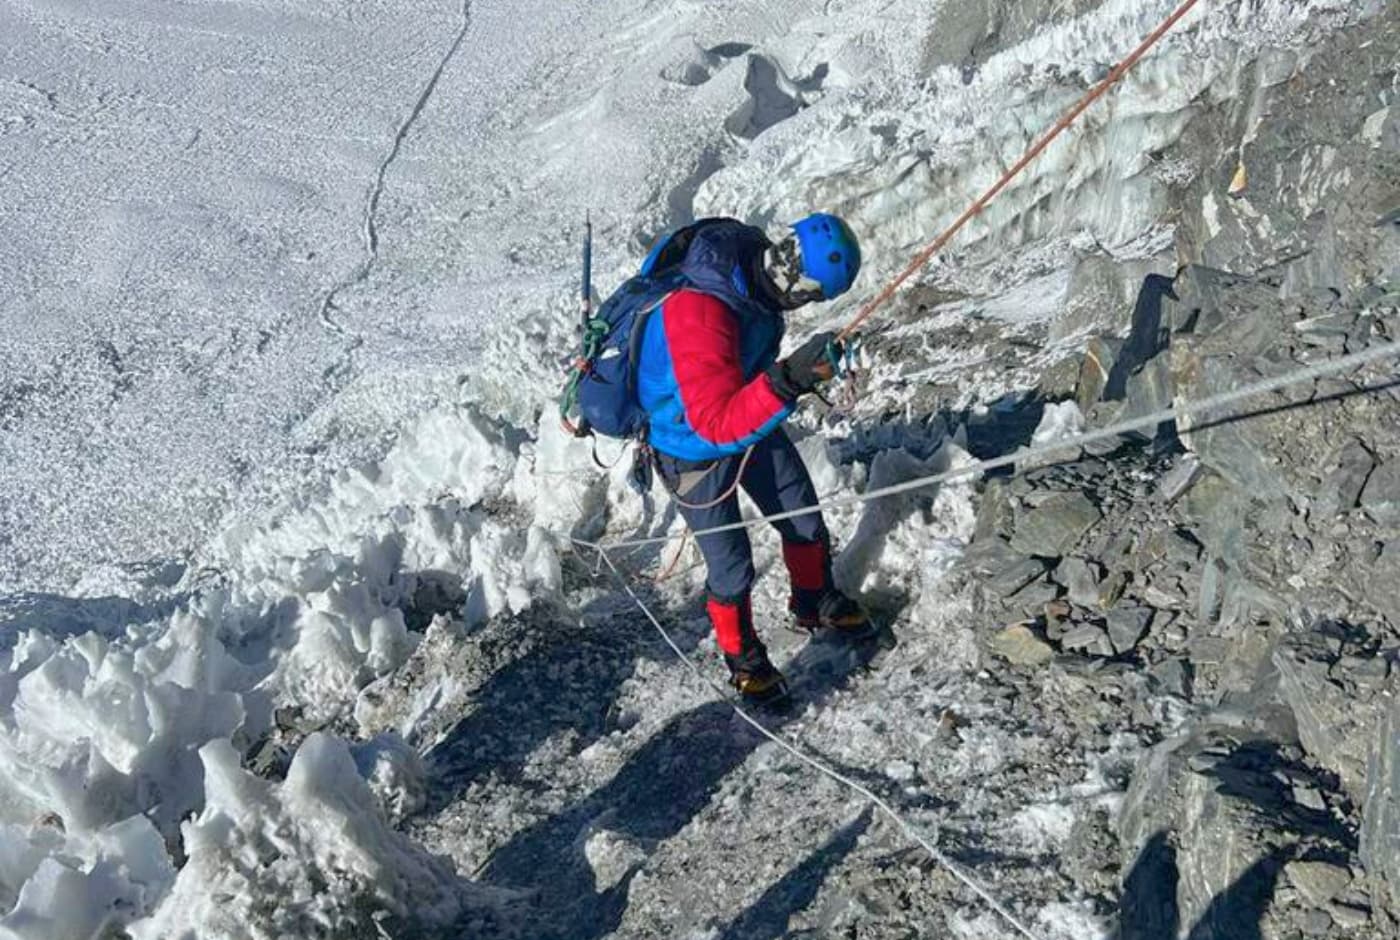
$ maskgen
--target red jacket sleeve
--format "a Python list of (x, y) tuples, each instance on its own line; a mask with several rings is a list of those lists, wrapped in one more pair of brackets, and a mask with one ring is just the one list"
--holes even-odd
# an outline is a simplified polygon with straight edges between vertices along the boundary
[(790, 404), (777, 394), (763, 372), (746, 382), (743, 375), (738, 320), (725, 304), (710, 296), (685, 289), (671, 296), (662, 307), (665, 335), (685, 417), (697, 435), (711, 444), (728, 445), (745, 439), (788, 411)]

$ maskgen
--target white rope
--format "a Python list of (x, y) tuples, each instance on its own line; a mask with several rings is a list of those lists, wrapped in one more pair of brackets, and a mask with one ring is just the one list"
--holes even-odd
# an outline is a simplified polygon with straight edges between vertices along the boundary
[[(757, 524), (801, 516), (826, 509), (854, 505), (966, 477), (1103, 440), (1229, 406), (1252, 397), (1342, 373), (1381, 360), (1400, 356), (1400, 343), (1388, 343), (1258, 382), (1196, 401), (1184, 402), (1148, 415), (1110, 425), (1102, 429), (987, 460), (979, 461), (942, 473), (914, 479), (862, 493), (834, 497), (805, 508), (758, 517), (694, 532), (696, 536), (751, 527)], [(745, 711), (724, 688), (705, 675), (682, 650), (628, 582), (609, 555), (607, 550), (668, 543), (683, 534), (601, 543), (567, 537), (575, 546), (594, 549), (622, 588), (693, 675), (728, 703), (739, 717), (773, 743), (813, 769), (866, 798), (938, 864), (975, 893), (1022, 935), (1034, 940), (1041, 939), (996, 898), (874, 792), (804, 752), (772, 732)]]
[[(1253, 383), (1197, 401), (1184, 402), (1144, 416), (1120, 422), (1095, 431), (1054, 441), (995, 458), (974, 462), (942, 473), (918, 478), (860, 493), (832, 497), (809, 506), (699, 530), (692, 533), (695, 537), (756, 526), (762, 523), (785, 520), (829, 509), (850, 506), (951, 481), (975, 476), (984, 472), (1104, 440), (1227, 406), (1255, 396), (1342, 373), (1382, 359), (1400, 357), (1400, 343), (1389, 342), (1355, 353)], [(598, 543), (569, 537), (573, 543), (597, 550), (641, 547), (672, 542), (686, 535), (682, 533)]]
[(603, 547), (575, 539), (576, 544), (593, 548), (610, 570), (621, 587), (652, 624), (675, 654), (697, 678), (726, 701), (739, 717), (780, 748), (829, 778), (862, 795), (892, 820), (905, 835), (924, 849), (933, 860), (980, 897), (1022, 935), (1032, 940), (1041, 940), (1040, 936), (1024, 924), (985, 888), (942, 852), (925, 836), (891, 807), (885, 800), (866, 787), (799, 749), (765, 727), (735, 702), (725, 689), (703, 673), (690, 657), (686, 655), (631, 586)]

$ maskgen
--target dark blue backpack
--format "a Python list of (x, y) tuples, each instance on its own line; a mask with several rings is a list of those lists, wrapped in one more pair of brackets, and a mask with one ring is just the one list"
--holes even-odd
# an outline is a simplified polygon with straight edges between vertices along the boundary
[(580, 438), (592, 433), (620, 439), (645, 439), (647, 414), (640, 404), (637, 392), (638, 358), (649, 316), (672, 293), (685, 287), (700, 288), (681, 269), (697, 232), (712, 225), (739, 225), (728, 219), (706, 219), (664, 237), (651, 249), (638, 274), (624, 283), (605, 301), (586, 325), (582, 351), (561, 398), (561, 414), (565, 427)]

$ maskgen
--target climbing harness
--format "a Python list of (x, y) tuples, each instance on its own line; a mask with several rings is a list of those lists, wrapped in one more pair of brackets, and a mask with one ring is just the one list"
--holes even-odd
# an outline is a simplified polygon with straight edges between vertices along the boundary
[[(737, 493), (742, 483), (743, 476), (754, 452), (756, 445), (749, 445), (744, 451), (736, 473), (734, 482), (721, 494), (713, 499), (703, 503), (689, 503), (681, 498), (682, 494), (679, 489), (671, 491), (672, 499), (681, 507), (692, 510), (706, 510), (720, 505)], [(720, 461), (715, 461), (697, 476), (689, 480), (690, 485), (684, 492), (688, 492), (696, 485), (720, 466)]]
[[(756, 445), (750, 445), (744, 452), (738, 466), (734, 481), (724, 492), (712, 500), (702, 503), (688, 503), (682, 497), (682, 493), (688, 493), (708, 476), (719, 468), (721, 461), (715, 461), (695, 476), (687, 479), (683, 473), (674, 489), (666, 484), (673, 500), (678, 506), (692, 510), (706, 510), (720, 505), (735, 495), (741, 486), (743, 477)], [(663, 583), (675, 574), (687, 547), (689, 532), (688, 528), (683, 535), (671, 561), (660, 573), (652, 578), (653, 583)], [(649, 445), (641, 444), (639, 448), (654, 464), (657, 454)]]

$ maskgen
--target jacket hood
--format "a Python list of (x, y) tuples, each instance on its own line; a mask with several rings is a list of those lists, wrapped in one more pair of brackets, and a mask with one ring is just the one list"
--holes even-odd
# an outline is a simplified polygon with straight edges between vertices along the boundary
[(759, 313), (772, 315), (782, 312), (765, 302), (754, 282), (754, 271), (761, 265), (763, 253), (770, 244), (763, 230), (731, 220), (705, 225), (696, 232), (680, 269), (686, 280), (698, 290), (721, 298), (740, 314)]

